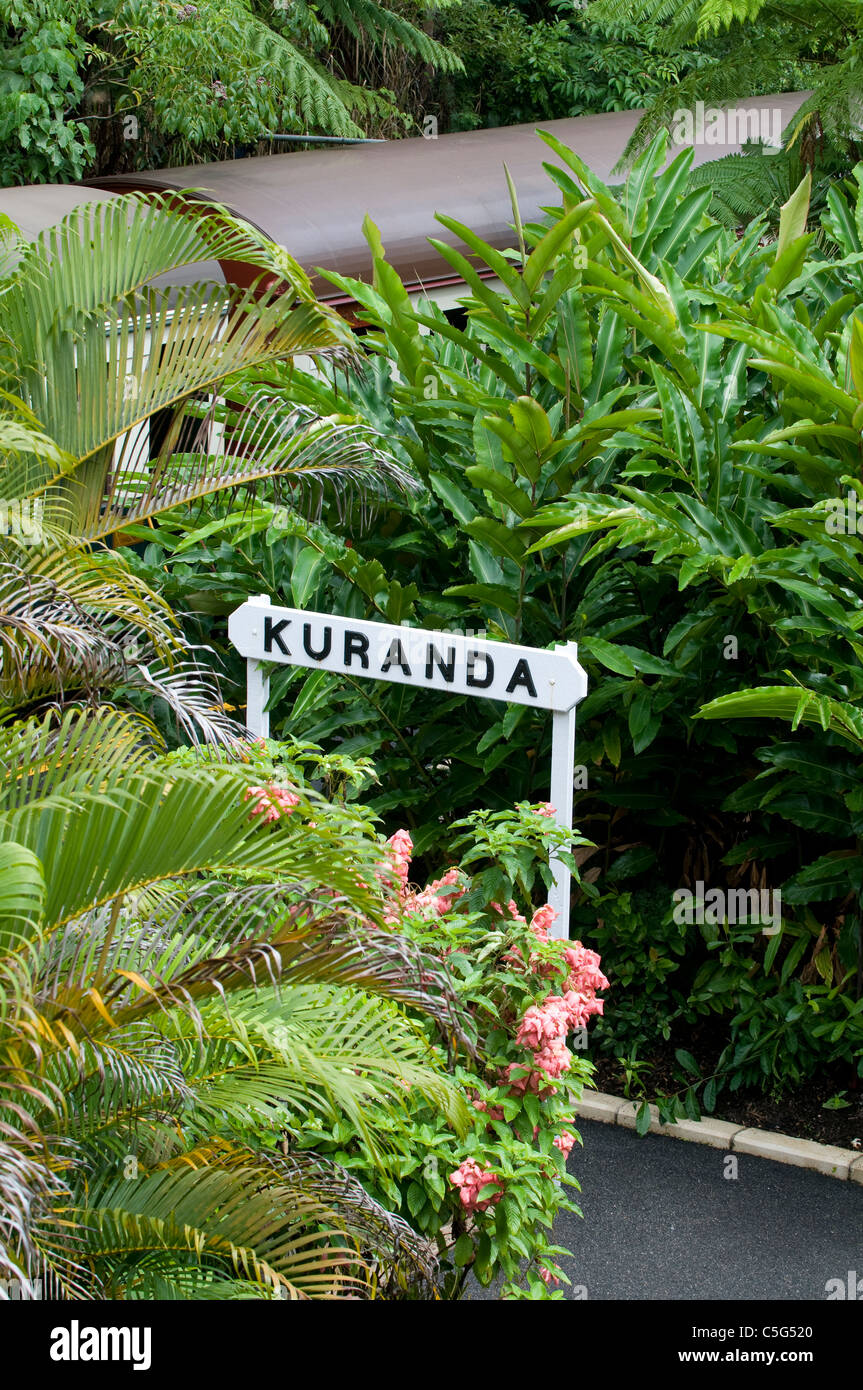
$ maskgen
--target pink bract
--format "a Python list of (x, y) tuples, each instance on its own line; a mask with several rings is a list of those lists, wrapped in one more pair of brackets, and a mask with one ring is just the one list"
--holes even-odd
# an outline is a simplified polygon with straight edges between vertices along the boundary
[(553, 1141), (554, 1146), (558, 1148), (563, 1155), (564, 1159), (568, 1158), (570, 1152), (575, 1142), (575, 1136), (568, 1131), (564, 1131), (561, 1135), (555, 1137)]
[[(459, 1189), (460, 1200), (466, 1211), (471, 1212), (478, 1211), (482, 1212), (502, 1198), (503, 1190), (499, 1178), (490, 1170), (482, 1169), (475, 1159), (467, 1158), (462, 1163), (459, 1168), (449, 1175), (449, 1182)], [(478, 1193), (483, 1187), (493, 1184), (500, 1189), (491, 1196), (481, 1201), (476, 1198)]]
[(250, 812), (254, 816), (261, 815), (265, 823), (275, 821), (283, 815), (289, 815), (296, 806), (300, 804), (300, 797), (296, 794), (271, 783), (264, 787), (256, 786), (247, 788), (244, 794), (244, 801), (254, 796), (256, 800)]
[(548, 938), (548, 932), (559, 914), (548, 904), (537, 909), (531, 920), (530, 929), (542, 942), (546, 942)]

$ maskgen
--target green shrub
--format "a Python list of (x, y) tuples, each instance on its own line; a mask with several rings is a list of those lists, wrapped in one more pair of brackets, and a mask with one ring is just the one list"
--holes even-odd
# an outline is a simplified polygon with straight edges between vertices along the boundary
[[(455, 130), (576, 116), (586, 113), (639, 107), (684, 75), (710, 61), (705, 53), (696, 47), (671, 49), (661, 41), (660, 27), (622, 20), (597, 22), (589, 9), (575, 7), (570, 0), (555, 0), (528, 13), (514, 5), (488, 0), (461, 0), (441, 13), (442, 32), (449, 46), (462, 57), (465, 72), (438, 79), (436, 84), (447, 127)], [(706, 43), (707, 54), (716, 45)]]
[[(522, 805), (493, 817), (482, 811), (467, 819), (453, 843), (453, 859), (445, 875), (423, 891), (407, 886), (393, 908), (400, 931), (446, 971), (467, 1019), (468, 1048), (450, 1055), (450, 1071), (474, 1118), (466, 1134), (458, 1134), (449, 1121), (417, 1092), (408, 1097), (405, 1108), (382, 1118), (386, 1156), (382, 1162), (349, 1118), (335, 1125), (313, 1117), (297, 1125), (296, 1142), (328, 1156), (359, 1178), (373, 1197), (435, 1243), (444, 1297), (459, 1297), (471, 1272), (483, 1285), (498, 1279), (501, 1298), (563, 1298), (551, 1285), (569, 1281), (557, 1262), (567, 1252), (552, 1242), (552, 1224), (560, 1211), (580, 1212), (565, 1190), (579, 1186), (566, 1172), (566, 1156), (578, 1140), (573, 1110), (592, 1069), (584, 1054), (587, 1026), (576, 1028), (574, 1053), (559, 1044), (542, 1053), (519, 1041), (526, 1013), (561, 1006), (568, 981), (584, 955), (579, 944), (547, 939), (551, 908), (530, 912), (530, 894), (536, 881), (548, 876), (547, 854), (567, 838), (542, 810)], [(402, 830), (390, 842), (407, 875), (410, 840)], [(438, 1064), (446, 1060), (446, 1047), (427, 1029)], [(595, 988), (577, 977), (585, 1001)], [(510, 896), (525, 906), (529, 923)]]

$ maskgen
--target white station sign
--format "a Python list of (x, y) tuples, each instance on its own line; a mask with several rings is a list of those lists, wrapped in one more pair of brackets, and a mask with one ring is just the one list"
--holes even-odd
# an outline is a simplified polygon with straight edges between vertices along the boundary
[(453, 633), (420, 629), (247, 602), (229, 616), (229, 638), (245, 658), (280, 663), (373, 679), (539, 707), (564, 712), (571, 708), (586, 694), (586, 677), (576, 658), (574, 644), (555, 650), (538, 649)]
[[(552, 649), (540, 649), (459, 634), (394, 625), (273, 605), (268, 596), (256, 596), (237, 608), (229, 617), (228, 630), (232, 644), (247, 661), (247, 728), (261, 737), (269, 735), (269, 679), (263, 674), (266, 663), (286, 664), (317, 670), (548, 709), (553, 712), (551, 799), (557, 821), (571, 831), (575, 740), (575, 706), (587, 693), (587, 677), (577, 658), (575, 642)], [(552, 934), (568, 936), (570, 870), (553, 856), (551, 864), (555, 882), (548, 900), (559, 914)]]

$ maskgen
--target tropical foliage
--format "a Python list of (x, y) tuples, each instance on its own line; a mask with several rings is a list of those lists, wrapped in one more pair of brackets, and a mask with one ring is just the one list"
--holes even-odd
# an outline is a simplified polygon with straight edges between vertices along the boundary
[(287, 1135), (308, 1109), (325, 1122), (352, 1121), (379, 1163), (387, 1120), (414, 1087), (457, 1128), (464, 1128), (464, 1107), (405, 1008), (427, 1010), (452, 1042), (461, 1032), (446, 981), (410, 944), (375, 927), (365, 914), (380, 915), (380, 852), (361, 817), (302, 788), (260, 782), (264, 759), (187, 765), (163, 757), (140, 719), (107, 711), (98, 716), (76, 711), (56, 719), (19, 721), (3, 731), (0, 969), (3, 1156), (0, 1201), (3, 1274), (65, 1297), (152, 1298), (317, 1297), (434, 1292), (435, 1258), (404, 1222), (390, 1215), (338, 1166), (311, 1152), (293, 1153)]
[[(372, 282), (328, 276), (359, 309), (362, 337), (318, 301), (291, 255), (227, 213), (181, 197), (96, 201), (29, 244), (0, 217), (0, 1273), (27, 1291), (87, 1299), (460, 1298), (472, 1278), (510, 1298), (562, 1298), (568, 1263), (551, 1230), (572, 1201), (573, 1108), (597, 1058), (614, 1059), (645, 1129), (656, 1053), (672, 1058), (672, 1082), (654, 1097), (667, 1120), (714, 1110), (740, 1088), (782, 1093), (820, 1076), (854, 1089), (863, 1075), (863, 539), (863, 164), (858, 164), (860, 0), (831, 9), (711, 0), (672, 9), (663, 1), (448, 0), (432, 13), (414, 0), (275, 4), (16, 0), (0, 9), (1, 182), (264, 151), (271, 133), (405, 134), (434, 114), (444, 129), (650, 105), (632, 144), (639, 157), (611, 189), (547, 131), (548, 207), (525, 225), (512, 186), (512, 244), (502, 252), (442, 213), (456, 246), (432, 243), (467, 290), (456, 312), (409, 296), (368, 219)], [(262, 591), (304, 607), (532, 644), (576, 641), (591, 684), (580, 711), (574, 835), (560, 829), (545, 798), (551, 728), (542, 711), (281, 666), (271, 674), (272, 741), (244, 729), (245, 668), (225, 634), (230, 610)], [(677, 107), (810, 84), (814, 89), (780, 156), (753, 152), (694, 173), (691, 149), (669, 162), (664, 127)], [(561, 941), (545, 898), (553, 854), (572, 869), (575, 902)], [(255, 286), (231, 294), (210, 267), (221, 260), (255, 266)], [(737, 917), (731, 899), (763, 906)]]
[[(835, 155), (847, 167), (848, 141), (855, 141), (860, 0), (847, 0), (838, 6), (711, 3), (670, 6), (663, 0), (551, 0), (440, 0), (431, 8), (418, 0), (325, 0), (312, 6), (304, 0), (202, 0), (196, 5), (173, 0), (74, 0), (6, 0), (0, 8), (0, 138), (0, 184), (45, 181), (294, 149), (299, 136), (395, 138), (434, 131), (457, 130), (648, 106), (633, 147), (641, 149), (678, 108), (785, 90), (816, 88), (795, 133), (795, 155), (832, 169)], [(761, 210), (754, 195), (745, 204), (746, 221)]]
[[(161, 573), (172, 604), (195, 606), (194, 631), (220, 646), (221, 612), (263, 586), (308, 606), (532, 641), (576, 640), (592, 686), (581, 709), (575, 817), (597, 847), (577, 851), (584, 877), (602, 896), (576, 908), (575, 924), (600, 950), (617, 993), (612, 1017), (596, 1024), (595, 1043), (615, 1056), (641, 1055), (666, 1041), (685, 1055), (675, 1107), (713, 1106), (723, 1087), (795, 1084), (826, 1067), (842, 1078), (859, 1070), (863, 1019), (855, 768), (859, 533), (835, 519), (854, 515), (860, 415), (859, 326), (862, 174), (827, 192), (819, 235), (809, 232), (809, 177), (783, 207), (776, 241), (761, 218), (741, 237), (709, 217), (710, 189), (689, 184), (689, 152), (662, 171), (663, 137), (639, 160), (618, 196), (602, 186), (576, 156), (549, 138), (560, 205), (545, 226), (515, 227), (513, 253), (503, 256), (445, 217), (466, 250), (438, 249), (469, 283), (464, 327), (425, 303), (413, 308), (372, 231), (374, 285), (331, 278), (362, 304), (370, 362), (361, 376), (268, 370), (266, 380), (292, 400), (375, 427), (425, 487), (370, 531), (349, 517), (305, 528), (289, 509), (221, 510), (229, 541), (178, 513), (165, 517), (139, 563), (142, 574)], [(449, 816), (463, 816), (481, 796), (492, 809), (544, 795), (550, 731), (537, 714), (284, 669), (274, 681), (275, 726), (373, 758), (380, 783), (367, 794), (374, 810), (408, 825), (419, 853), (433, 856)], [(700, 883), (782, 893), (782, 931), (766, 937), (757, 924), (675, 922), (672, 891)]]
[[(607, 986), (593, 952), (548, 939), (551, 909), (534, 912), (530, 927), (513, 900), (504, 912), (493, 899), (513, 893), (527, 906), (551, 848), (565, 841), (543, 806), (468, 821), (453, 848), (461, 864), (423, 891), (408, 886), (409, 840), (402, 832), (383, 848), (350, 796), (369, 769), (297, 744), (251, 746), (239, 757), (161, 752), (141, 718), (107, 711), (17, 722), (3, 733), (3, 764), (14, 740), (19, 760), (4, 782), (0, 860), (0, 1068), (4, 1130), (0, 1193), (2, 1275), (57, 1298), (455, 1298), (471, 1269), (484, 1283), (503, 1273), (508, 1297), (555, 1298), (563, 1252), (548, 1235), (558, 1211), (575, 1208), (564, 1192), (566, 1158), (577, 1139), (570, 1117), (590, 1064), (567, 1051), (566, 1033), (603, 1010), (595, 992)], [(335, 795), (327, 801), (312, 789), (323, 781)]]
[(839, 151), (859, 150), (861, 88), (858, 68), (863, 42), (863, 6), (859, 0), (842, 0), (836, 5), (818, 0), (792, 0), (778, 4), (770, 0), (692, 0), (682, 5), (663, 0), (596, 0), (591, 9), (603, 22), (625, 21), (660, 27), (659, 47), (676, 53), (682, 45), (698, 45), (717, 36), (727, 36), (728, 42), (708, 56), (708, 63), (696, 73), (682, 75), (652, 102), (633, 139), (633, 149), (644, 148), (658, 127), (670, 120), (676, 108), (692, 109), (696, 98), (714, 105), (772, 92), (814, 89), (798, 113), (788, 134), (809, 163), (825, 141)]
[[(540, 807), (464, 826), (455, 899), (407, 891), (403, 839), (384, 847), (358, 794), (376, 776), (370, 762), (296, 743), (249, 743), (163, 599), (109, 543), (195, 505), (258, 488), (298, 525), (368, 520), (369, 510), (419, 486), (359, 422), (288, 403), (267, 388), (247, 393), (247, 376), (299, 351), (348, 363), (353, 349), (346, 328), (315, 301), (294, 262), (226, 215), (203, 220), (194, 206), (124, 199), (83, 209), (30, 247), (10, 237), (2, 290), (4, 531), (0, 745), (0, 1285), (63, 1298), (433, 1298), (457, 1296), (471, 1268), (486, 1282), (505, 1274), (510, 1297), (554, 1297), (559, 1251), (548, 1235), (563, 1195), (573, 1099), (589, 1070), (564, 1044), (604, 981), (592, 954), (552, 946), (531, 898), (549, 879), (549, 847), (566, 856), (568, 839)], [(249, 259), (263, 271), (255, 292), (226, 302), (222, 284), (171, 285), (179, 269), (220, 257)], [(549, 1046), (526, 1042), (531, 1009), (541, 1009)], [(501, 924), (496, 897), (512, 905)]]
[[(212, 681), (183, 640), (163, 599), (132, 576), (120, 553), (105, 546), (118, 529), (176, 506), (267, 478), (311, 515), (335, 486), (368, 497), (405, 480), (378, 460), (369, 434), (259, 396), (237, 422), (219, 394), (239, 371), (297, 353), (344, 355), (350, 351), (343, 322), (315, 301), (304, 273), (284, 252), (226, 214), (206, 215), (181, 199), (143, 201), (131, 196), (85, 206), (31, 244), (13, 246), (15, 263), (0, 284), (0, 397), (7, 408), (0, 421), (4, 518), (12, 518), (0, 540), (0, 641), (3, 653), (0, 713), (105, 690), (156, 694), (186, 729), (193, 725), (209, 739), (231, 737)], [(206, 278), (176, 289), (176, 274), (218, 257), (243, 259), (261, 270), (260, 283), (228, 305), (225, 285)]]
[(394, 1153), (390, 1170), (372, 1163), (365, 1139), (351, 1120), (309, 1129), (301, 1142), (331, 1156), (358, 1175), (376, 1198), (436, 1242), (443, 1296), (459, 1297), (471, 1275), (486, 1286), (496, 1279), (499, 1298), (559, 1299), (565, 1296), (557, 1284), (571, 1282), (561, 1263), (571, 1253), (554, 1244), (553, 1221), (561, 1211), (581, 1212), (565, 1192), (579, 1184), (568, 1175), (566, 1160), (579, 1138), (572, 1110), (592, 1069), (585, 1057), (589, 1021), (604, 1010), (597, 992), (608, 987), (597, 954), (577, 943), (548, 937), (556, 915), (548, 905), (530, 911), (536, 885), (549, 879), (547, 856), (552, 846), (559, 855), (568, 838), (549, 817), (549, 806), (522, 804), (498, 813), (479, 812), (456, 824), (447, 849), (447, 871), (421, 890), (410, 882), (412, 842), (406, 830), (397, 831), (388, 843), (402, 883), (392, 908), (402, 931), (446, 971), (464, 1011), (469, 1047), (456, 1059), (452, 1075), (470, 1105), (472, 1123), (463, 1136), (415, 1089), (405, 1114), (395, 1113), (384, 1122)]
[[(323, 0), (315, 5), (279, 0), (266, 5), (254, 0), (200, 0), (196, 5), (170, 0), (84, 0), (5, 0), (0, 10), (0, 136), (4, 143), (1, 183), (56, 181), (80, 178), (86, 170), (162, 166), (224, 156), (277, 134), (316, 133), (347, 138), (402, 131), (409, 120), (392, 88), (396, 83), (407, 88), (427, 64), (449, 73), (461, 69), (460, 59), (425, 30), (420, 4), (384, 5), (372, 0)], [(369, 81), (372, 61), (379, 67), (379, 82)]]
[[(296, 501), (316, 506), (329, 486), (357, 482), (371, 455), (325, 422), (260, 404), (225, 436), (212, 440), (213, 415), (194, 406), (202, 387), (217, 392), (240, 369), (295, 350), (344, 351), (344, 330), (314, 300), (299, 270), (293, 295), (241, 297), (238, 320), (226, 313), (224, 286), (203, 282), (173, 296), (148, 285), (155, 276), (238, 250), (289, 286), (293, 263), (230, 219), (198, 220), (186, 209), (126, 200), (86, 209), (31, 247), (16, 246), (17, 263), (3, 282), (3, 584), (2, 633), (0, 1019), (3, 1145), (0, 1213), (3, 1277), (69, 1297), (204, 1297), (435, 1296), (435, 1259), (410, 1229), (374, 1202), (356, 1181), (321, 1157), (290, 1154), (280, 1136), (290, 1113), (312, 1104), (318, 1116), (353, 1118), (374, 1156), (381, 1152), (368, 1104), (382, 1120), (414, 1085), (460, 1129), (465, 1109), (404, 1007), (431, 1011), (451, 1042), (461, 1034), (447, 986), (408, 944), (379, 929), (381, 852), (366, 820), (338, 807), (285, 785), (302, 769), (278, 769), (247, 750), (167, 607), (105, 543), (125, 520), (277, 474)], [(142, 693), (173, 710), (186, 733), (232, 747), (207, 763), (192, 752), (168, 757), (153, 721), (133, 708)]]
[(597, 18), (595, 5), (574, 5), (571, 0), (552, 0), (551, 5), (519, 6), (494, 0), (464, 0), (443, 10), (440, 23), (448, 46), (461, 56), (465, 71), (440, 75), (435, 88), (446, 129), (467, 129), (574, 116), (592, 112), (642, 107), (690, 72), (699, 70), (711, 60), (702, 47), (667, 45), (660, 25), (635, 21), (624, 13), (610, 21)]

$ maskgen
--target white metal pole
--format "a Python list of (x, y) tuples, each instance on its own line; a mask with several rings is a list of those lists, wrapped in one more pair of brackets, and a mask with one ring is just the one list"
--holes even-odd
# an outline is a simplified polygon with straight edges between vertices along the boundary
[[(247, 695), (246, 728), (259, 737), (269, 738), (269, 713), (266, 708), (269, 697), (269, 678), (264, 676), (262, 664), (252, 657), (247, 662)], [(255, 595), (248, 600), (249, 604), (257, 608), (265, 609), (270, 607), (271, 599), (266, 595)], [(252, 632), (253, 636), (259, 635), (259, 629), (253, 627)], [(261, 625), (264, 620), (263, 611), (260, 616)]]
[[(573, 790), (575, 750), (576, 711), (574, 705), (568, 712), (553, 711), (551, 784), (550, 798), (558, 824), (568, 830), (572, 830)], [(550, 930), (550, 936), (559, 939), (569, 939), (570, 869), (552, 854), (550, 864), (555, 879), (547, 899), (558, 915)]]

